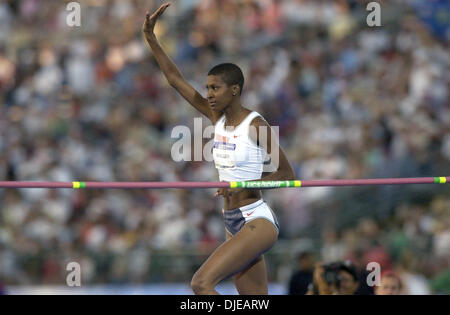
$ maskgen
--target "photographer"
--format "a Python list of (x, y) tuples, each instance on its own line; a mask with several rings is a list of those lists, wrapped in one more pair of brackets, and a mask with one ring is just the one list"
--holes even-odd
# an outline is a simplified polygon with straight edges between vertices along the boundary
[(324, 265), (320, 263), (317, 263), (314, 270), (313, 278), (313, 282), (310, 286), (307, 295), (354, 295), (359, 286), (358, 276), (356, 269), (351, 262), (347, 261), (345, 262), (336, 262)]

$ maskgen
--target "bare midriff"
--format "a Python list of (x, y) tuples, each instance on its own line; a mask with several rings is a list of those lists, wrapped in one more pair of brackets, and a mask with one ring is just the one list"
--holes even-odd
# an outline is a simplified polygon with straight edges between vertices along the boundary
[[(235, 209), (255, 202), (262, 198), (262, 194), (260, 189), (247, 189), (243, 191), (236, 193), (226, 197), (228, 189), (224, 193), (224, 211)], [(229, 189), (231, 193), (234, 189)]]

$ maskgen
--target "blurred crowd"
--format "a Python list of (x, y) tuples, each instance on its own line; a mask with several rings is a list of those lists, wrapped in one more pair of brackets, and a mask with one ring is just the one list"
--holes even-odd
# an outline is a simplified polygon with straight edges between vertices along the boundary
[(401, 278), (403, 289), (400, 294), (430, 294), (435, 293), (450, 294), (450, 233), (448, 228), (450, 223), (450, 217), (448, 212), (450, 208), (450, 197), (436, 196), (427, 206), (419, 205), (399, 205), (391, 215), (383, 220), (377, 221), (371, 218), (362, 218), (352, 227), (337, 231), (331, 227), (322, 231), (321, 247), (306, 246), (296, 251), (296, 265), (281, 273), (279, 277), (288, 284), (288, 291), (292, 294), (305, 294), (308, 286), (312, 281), (314, 263), (319, 261), (326, 265), (339, 261), (343, 262), (348, 261), (352, 262), (358, 276), (359, 288), (357, 294), (373, 294), (374, 290), (367, 285), (367, 279), (373, 279), (369, 275), (375, 268), (369, 263), (374, 262), (379, 263), (379, 273), (394, 272)]
[[(382, 27), (367, 27), (365, 1), (297, 0), (186, 0), (173, 3), (156, 26), (157, 36), (189, 82), (204, 94), (206, 74), (211, 67), (221, 62), (233, 62), (242, 68), (245, 78), (243, 105), (259, 112), (274, 126), (279, 126), (280, 141), (299, 179), (444, 176), (450, 173), (450, 110), (448, 95), (450, 57), (446, 41), (433, 35), (409, 1), (382, 1)], [(0, 2), (0, 180), (69, 181), (218, 181), (218, 175), (211, 162), (174, 162), (171, 150), (173, 144), (172, 129), (181, 124), (193, 129), (194, 117), (200, 117), (165, 81), (142, 38), (141, 27), (147, 10), (154, 11), (161, 1), (123, 1), (81, 0), (81, 26), (67, 26), (65, 2), (59, 1), (23, 0)], [(155, 252), (188, 249), (203, 254), (208, 252), (225, 239), (219, 199), (213, 199), (214, 190), (96, 190), (2, 189), (0, 195), (0, 282), (15, 284), (61, 283), (67, 261), (81, 262), (85, 281), (109, 283), (167, 281), (174, 275), (152, 273)], [(339, 193), (339, 189), (320, 188), (263, 193), (280, 218), (282, 240), (319, 236), (315, 238), (321, 261), (328, 262), (351, 257), (362, 265), (367, 261), (376, 261), (403, 274), (420, 293), (443, 292), (431, 287), (430, 281), (450, 269), (450, 198), (447, 190), (440, 189), (427, 204), (416, 205), (404, 200), (392, 206), (383, 218), (366, 217), (341, 230), (317, 219), (313, 210), (315, 205)], [(369, 198), (363, 211), (376, 207)], [(210, 123), (203, 117), (204, 127)]]

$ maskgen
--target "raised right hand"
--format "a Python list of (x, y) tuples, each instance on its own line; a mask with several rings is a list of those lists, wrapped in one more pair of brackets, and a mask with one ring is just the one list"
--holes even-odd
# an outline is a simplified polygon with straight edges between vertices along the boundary
[(150, 16), (148, 11), (146, 12), (146, 16), (145, 21), (143, 25), (142, 30), (146, 38), (150, 38), (150, 37), (154, 36), (154, 28), (157, 20), (162, 14), (165, 10), (165, 9), (171, 5), (171, 3), (167, 2), (162, 5)]

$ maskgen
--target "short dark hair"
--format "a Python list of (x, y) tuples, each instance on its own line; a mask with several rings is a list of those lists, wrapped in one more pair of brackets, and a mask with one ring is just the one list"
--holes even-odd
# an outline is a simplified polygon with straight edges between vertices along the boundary
[(330, 279), (335, 278), (338, 272), (339, 271), (343, 271), (349, 273), (353, 278), (356, 283), (359, 279), (358, 274), (356, 268), (351, 261), (347, 260), (348, 261), (338, 261), (323, 265), (323, 267), (325, 271), (325, 277), (326, 279), (328, 274), (330, 278)]
[(240, 94), (242, 94), (243, 87), (244, 83), (244, 77), (242, 72), (240, 68), (236, 65), (232, 63), (223, 63), (213, 67), (208, 73), (208, 75), (216, 75), (220, 76), (225, 83), (229, 86), (233, 85), (238, 84), (240, 88)]
[(353, 278), (356, 283), (359, 279), (357, 270), (355, 266), (351, 261), (347, 260), (348, 261), (341, 262), (340, 269), (342, 271), (344, 271), (350, 274)]

